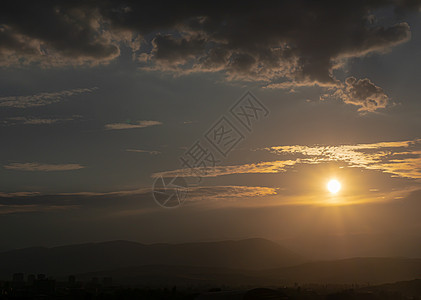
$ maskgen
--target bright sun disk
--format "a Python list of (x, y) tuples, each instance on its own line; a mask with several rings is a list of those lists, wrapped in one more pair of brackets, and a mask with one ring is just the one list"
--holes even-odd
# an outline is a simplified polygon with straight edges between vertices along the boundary
[(341, 186), (340, 182), (335, 179), (333, 179), (329, 181), (327, 185), (327, 189), (328, 189), (330, 193), (334, 194), (338, 192), (341, 188)]

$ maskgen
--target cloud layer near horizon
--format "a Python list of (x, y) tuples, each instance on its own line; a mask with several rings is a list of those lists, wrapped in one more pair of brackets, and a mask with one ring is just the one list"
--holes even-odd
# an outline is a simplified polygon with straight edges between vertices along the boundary
[[(108, 203), (112, 203), (115, 208), (115, 213), (124, 215), (130, 214), (126, 207), (135, 204), (138, 209), (131, 209), (132, 213), (139, 214), (139, 209), (150, 211), (162, 209), (153, 201), (151, 188), (142, 188), (140, 189), (105, 192), (78, 192), (68, 193), (46, 194), (38, 192), (18, 192), (4, 193), (0, 192), (0, 215), (4, 214), (21, 213), (75, 209), (82, 207), (100, 208)], [(187, 197), (185, 201), (191, 204), (198, 203), (205, 204), (212, 204), (221, 201), (229, 201), (233, 199), (244, 201), (243, 200), (276, 195), (276, 188), (256, 186), (228, 186), (203, 186), (189, 187)], [(168, 189), (164, 192), (170, 193)]]
[(355, 167), (373, 170), (378, 170), (390, 174), (394, 177), (398, 177), (416, 179), (421, 179), (421, 140), (417, 139), (411, 141), (383, 142), (368, 144), (345, 145), (333, 146), (304, 146), (300, 145), (267, 147), (264, 150), (280, 155), (286, 155), (293, 156), (287, 159), (249, 164), (200, 168), (180, 169), (154, 173), (151, 177), (194, 177), (198, 176), (203, 177), (214, 177), (226, 175), (245, 174), (274, 173), (284, 172), (298, 164), (318, 164), (330, 162), (344, 163), (351, 167)]

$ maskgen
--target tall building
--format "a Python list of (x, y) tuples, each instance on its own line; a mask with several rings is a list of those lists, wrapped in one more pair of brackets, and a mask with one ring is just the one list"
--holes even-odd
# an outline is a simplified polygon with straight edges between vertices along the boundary
[(23, 288), (25, 284), (24, 279), (24, 274), (22, 273), (14, 273), (12, 279), (12, 288), (16, 289)]
[(68, 286), (72, 287), (75, 286), (76, 282), (76, 277), (74, 275), (70, 275), (68, 278)]
[(29, 274), (27, 278), (27, 282), (29, 286), (33, 286), (36, 279), (36, 276), (33, 274)]
[(24, 274), (22, 273), (14, 273), (12, 278), (12, 282), (24, 282)]

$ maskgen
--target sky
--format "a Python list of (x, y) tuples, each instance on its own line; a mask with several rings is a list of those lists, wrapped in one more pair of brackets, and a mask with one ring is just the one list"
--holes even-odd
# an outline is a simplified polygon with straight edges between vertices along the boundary
[[(147, 2), (106, 0), (102, 1), (2, 1), (0, 12), (0, 232), (3, 237), (0, 250), (33, 246), (53, 246), (74, 243), (123, 239), (149, 243), (164, 242), (173, 243), (261, 237), (271, 239), (305, 256), (324, 259), (357, 256), (421, 256), (421, 224), (418, 213), (421, 206), (421, 127), (420, 78), (421, 22), (419, 1), (240, 1), (225, 2), (215, 1)], [(332, 193), (325, 187), (332, 178), (341, 183), (340, 192)]]

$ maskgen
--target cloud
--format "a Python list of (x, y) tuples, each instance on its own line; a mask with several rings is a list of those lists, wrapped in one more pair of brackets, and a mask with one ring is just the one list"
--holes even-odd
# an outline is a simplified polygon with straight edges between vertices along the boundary
[(378, 109), (385, 108), (389, 104), (390, 100), (383, 90), (383, 89), (379, 87), (374, 84), (367, 78), (358, 80), (354, 77), (350, 77), (345, 80), (345, 84), (338, 87), (334, 88), (334, 92), (330, 94), (326, 94), (321, 97), (322, 100), (330, 96), (332, 96), (341, 99), (344, 103), (359, 106), (359, 111), (368, 112), (373, 112)]
[(421, 179), (421, 139), (417, 139), (411, 141), (383, 142), (368, 144), (345, 145), (335, 146), (305, 146), (301, 145), (283, 146), (276, 146), (263, 149), (279, 155), (293, 155), (288, 159), (238, 165), (207, 167), (187, 168), (153, 173), (152, 178), (163, 177), (214, 177), (239, 174), (265, 174), (285, 172), (295, 165), (304, 164), (318, 164), (332, 162), (346, 163), (351, 167), (356, 167), (373, 170), (378, 170), (390, 174), (394, 177), (399, 177), (417, 179)]
[(77, 115), (67, 118), (48, 118), (26, 117), (15, 117), (9, 118), (2, 122), (6, 125), (16, 125), (20, 124), (29, 125), (50, 125), (52, 124), (65, 122), (77, 120), (78, 119), (82, 117)]
[(293, 160), (283, 160), (285, 161), (277, 160), (279, 161), (264, 162), (248, 164), (227, 166), (203, 167), (180, 169), (169, 171), (159, 172), (151, 174), (153, 178), (162, 177), (193, 177), (197, 176), (204, 177), (214, 177), (226, 175), (241, 174), (273, 173), (277, 173), (281, 172), (286, 171), (287, 167), (293, 166), (297, 162)]
[(249, 198), (262, 197), (276, 195), (277, 193), (275, 188), (255, 186), (204, 186), (200, 187), (193, 187), (189, 188), (187, 199), (189, 201), (197, 201), (201, 200), (208, 201), (212, 200), (241, 199)]
[[(363, 56), (373, 52), (382, 53), (397, 45), (408, 41), (410, 37), (410, 26), (405, 22), (398, 23), (385, 27), (372, 18), (373, 11), (392, 4), (388, 2), (371, 2), (357, 1), (339, 4), (332, 1), (323, 1), (316, 4), (309, 1), (284, 1), (259, 3), (250, 1), (222, 6), (216, 4), (189, 8), (182, 12), (176, 6), (171, 10), (173, 14), (166, 29), (174, 32), (165, 34), (157, 33), (150, 42), (151, 51), (140, 54), (141, 61), (148, 63), (144, 69), (168, 71), (184, 74), (195, 72), (224, 72), (229, 80), (241, 80), (260, 81), (266, 83), (271, 87), (302, 86), (315, 85), (336, 87), (340, 83), (333, 77), (333, 71), (343, 67), (346, 59)], [(138, 28), (131, 23), (126, 26)], [(133, 8), (133, 15), (138, 7)]]
[(130, 129), (143, 128), (158, 125), (162, 125), (163, 123), (158, 121), (142, 120), (143, 121), (139, 121), (132, 123), (116, 123), (106, 124), (105, 127), (108, 130), (119, 130)]
[(408, 1), (350, 1), (346, 2), (328, 1), (270, 1), (263, 3), (252, 1), (224, 3), (207, 1), (196, 4), (188, 2), (154, 1), (147, 4), (132, 0), (124, 1), (111, 0), (99, 2), (62, 1), (39, 3), (20, 1), (4, 3), (0, 12), (0, 66), (39, 64), (43, 66), (52, 66), (108, 63), (118, 57), (123, 46), (130, 47), (139, 61), (145, 63), (144, 68), (171, 71), (181, 74), (196, 72), (224, 72), (228, 79), (257, 80), (272, 84), (288, 84), (334, 86), (338, 84), (333, 75), (333, 70), (343, 67), (343, 61), (350, 58), (363, 56), (372, 52), (382, 53), (394, 46), (406, 42), (410, 37), (410, 27), (405, 21), (386, 26), (377, 21), (375, 14), (385, 8), (393, 7), (390, 20), (399, 19), (405, 11), (419, 9), (419, 3), (409, 5)]
[(33, 162), (34, 163), (11, 163), (7, 165), (2, 166), (8, 170), (23, 171), (40, 171), (44, 172), (61, 171), (66, 171), (77, 170), (85, 168), (86, 167), (79, 164), (45, 164)]
[(197, 123), (197, 121), (184, 121), (182, 122), (184, 125), (188, 125), (192, 124)]
[(52, 211), (80, 209), (82, 206), (86, 209), (96, 209), (100, 210), (108, 207), (112, 205), (114, 211), (118, 211), (118, 209), (125, 209), (129, 206), (133, 207), (134, 203), (138, 208), (140, 203), (144, 208), (150, 207), (157, 208), (151, 196), (151, 188), (140, 188), (142, 189), (124, 190), (101, 192), (82, 192), (60, 193), (46, 193), (22, 191), (20, 192), (0, 193), (0, 214), (10, 214)]
[(40, 195), (40, 193), (38, 192), (28, 192), (22, 191), (24, 192), (16, 192), (6, 193), (0, 192), (0, 197), (4, 198), (21, 197), (27, 197), (31, 196)]
[(164, 35), (158, 34), (152, 41), (153, 48), (151, 54), (157, 61), (163, 64), (167, 63), (171, 65), (183, 65), (189, 61), (202, 53), (207, 42), (205, 37), (197, 36), (190, 36), (179, 38), (175, 38), (170, 35)]
[(0, 16), (2, 23), (0, 27), (0, 65), (6, 66), (17, 65), (38, 64), (44, 66), (78, 65), (87, 64), (94, 65), (101, 62), (105, 63), (119, 56), (121, 50), (117, 44), (121, 38), (115, 37), (111, 31), (102, 29), (105, 23), (95, 6), (88, 3), (77, 3), (71, 4), (63, 1), (53, 4), (48, 2), (36, 4), (30, 1), (19, 1), (15, 3), (10, 2), (2, 4)]
[(65, 98), (76, 95), (86, 93), (90, 93), (99, 88), (94, 87), (92, 88), (81, 88), (77, 89), (65, 90), (57, 92), (45, 92), (32, 95), (24, 96), (12, 96), (0, 97), (0, 107), (26, 108), (31, 107), (44, 106), (62, 101)]
[(393, 142), (383, 142), (368, 144), (345, 145), (335, 146), (302, 146), (298, 145), (290, 146), (281, 146), (266, 148), (270, 152), (278, 154), (292, 154), (298, 156), (301, 163), (308, 163), (315, 164), (327, 162), (343, 162), (348, 164), (349, 166), (381, 171), (390, 174), (395, 177), (399, 177), (417, 179), (421, 179), (421, 138), (414, 140)]
[(67, 210), (73, 208), (74, 208), (74, 206), (62, 205), (57, 205), (55, 206), (51, 205), (49, 206), (37, 205), (33, 204), (35, 205), (0, 205), (0, 215), (16, 214), (23, 213), (45, 212), (50, 212), (48, 211), (54, 212), (62, 210)]
[(129, 152), (142, 153), (147, 153), (153, 155), (157, 155), (161, 153), (160, 151), (153, 150), (149, 150), (133, 149), (126, 149), (125, 151)]
[[(0, 193), (0, 215), (5, 214), (28, 213), (32, 212), (51, 211), (77, 209), (82, 207), (86, 209), (101, 209), (113, 206), (112, 216), (136, 214), (143, 212), (163, 209), (154, 202), (150, 188), (141, 188), (139, 189), (104, 192), (81, 192), (50, 194), (45, 194), (38, 192), (22, 192)], [(275, 188), (255, 186), (195, 186), (189, 188), (185, 204), (202, 203), (200, 204), (223, 203), (220, 201), (235, 200), (239, 201), (261, 197), (266, 197), (278, 194)], [(110, 214), (108, 210), (105, 214)]]

